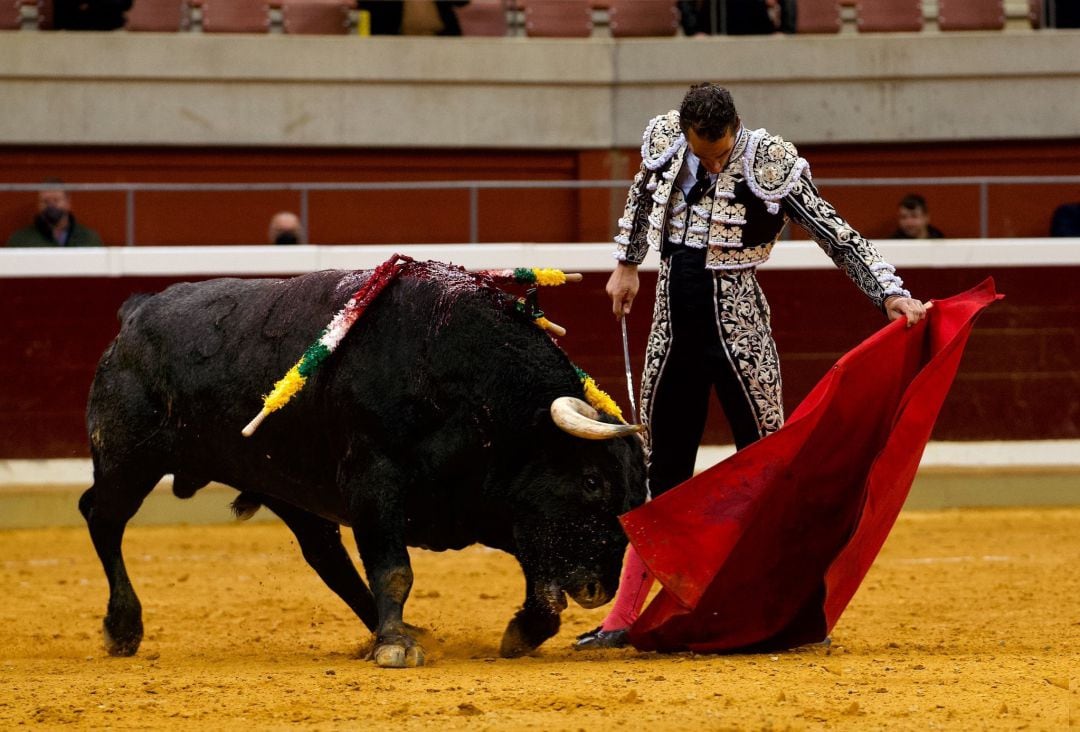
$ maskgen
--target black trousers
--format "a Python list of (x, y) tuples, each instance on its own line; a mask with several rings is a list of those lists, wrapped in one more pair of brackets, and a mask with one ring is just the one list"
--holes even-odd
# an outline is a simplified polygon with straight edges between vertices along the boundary
[(781, 427), (783, 418), (779, 365), (769, 323), (769, 309), (752, 270), (707, 270), (704, 266), (706, 250), (678, 247), (662, 261), (642, 386), (642, 419), (647, 429), (648, 478), (651, 495), (657, 496), (691, 477), (707, 417), (711, 393), (715, 393), (731, 428), (738, 450)]

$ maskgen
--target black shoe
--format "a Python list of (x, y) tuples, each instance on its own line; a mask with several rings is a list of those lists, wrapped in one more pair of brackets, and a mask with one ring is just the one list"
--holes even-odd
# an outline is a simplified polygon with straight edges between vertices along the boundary
[(628, 643), (628, 631), (624, 629), (605, 631), (600, 626), (593, 630), (579, 635), (573, 646), (574, 650), (586, 650), (616, 648), (625, 647)]

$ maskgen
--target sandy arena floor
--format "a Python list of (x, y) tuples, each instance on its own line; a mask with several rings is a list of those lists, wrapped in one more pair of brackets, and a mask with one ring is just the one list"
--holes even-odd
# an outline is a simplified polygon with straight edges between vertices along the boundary
[(809, 648), (773, 655), (735, 656), (656, 655), (624, 650), (588, 655), (568, 650), (573, 636), (596, 625), (604, 610), (568, 609), (561, 633), (530, 658), (497, 659), (498, 641), (523, 592), (520, 573), (511, 557), (479, 548), (456, 553), (413, 552), (416, 581), (405, 619), (433, 630), (427, 668), (383, 671), (361, 658), (369, 634), (303, 562), (289, 532), (278, 524), (129, 529), (126, 541), (128, 567), (143, 603), (147, 637), (135, 658), (109, 658), (101, 646), (100, 624), (106, 601), (106, 583), (85, 531), (70, 529), (0, 532), (0, 582), (7, 599), (0, 607), (0, 727), (78, 725), (93, 728), (390, 728), (590, 730), (613, 729), (1059, 729), (1080, 724), (1080, 509), (905, 513), (834, 634), (832, 650)]

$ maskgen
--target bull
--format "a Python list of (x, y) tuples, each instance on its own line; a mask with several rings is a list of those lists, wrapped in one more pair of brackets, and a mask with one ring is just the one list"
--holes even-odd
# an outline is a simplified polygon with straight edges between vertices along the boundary
[[(513, 554), (524, 572), (525, 600), (504, 631), (500, 651), (505, 658), (527, 654), (557, 632), (567, 595), (588, 609), (605, 603), (615, 594), (626, 540), (616, 517), (645, 501), (644, 455), (635, 429), (586, 405), (579, 376), (563, 350), (510, 304), (513, 300), (490, 281), (444, 264), (410, 262), (371, 305), (297, 396), (249, 438), (240, 429), (259, 405), (261, 397), (370, 273), (327, 271), (279, 280), (220, 279), (174, 285), (158, 294), (131, 297), (120, 310), (121, 331), (101, 357), (89, 395), (87, 422), (93, 461), (93, 483), (78, 502), (110, 587), (104, 626), (105, 647), (112, 655), (134, 655), (142, 639), (141, 605), (126, 571), (122, 551), (124, 528), (158, 480), (171, 473), (175, 495), (185, 499), (213, 480), (239, 490), (233, 508), (242, 518), (265, 506), (293, 531), (304, 558), (375, 636), (372, 658), (382, 667), (417, 666), (425, 661), (417, 630), (403, 621), (403, 609), (413, 582), (407, 546), (443, 551), (480, 543)], [(353, 530), (370, 590), (341, 543), (340, 526)]]

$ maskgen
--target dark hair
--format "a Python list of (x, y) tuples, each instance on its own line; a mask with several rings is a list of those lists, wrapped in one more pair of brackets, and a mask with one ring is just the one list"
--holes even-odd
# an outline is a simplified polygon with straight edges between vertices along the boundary
[(680, 107), (680, 126), (684, 134), (691, 129), (698, 135), (707, 140), (712, 141), (718, 140), (729, 132), (734, 132), (738, 121), (738, 115), (730, 92), (719, 85), (709, 82), (692, 85), (684, 97)]
[(920, 210), (924, 212), (928, 212), (928, 207), (925, 198), (919, 194), (915, 193), (909, 193), (901, 199), (900, 204), (901, 208), (914, 211), (916, 210)]

